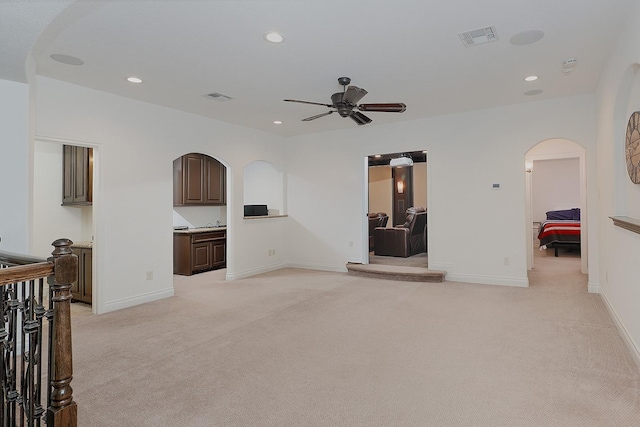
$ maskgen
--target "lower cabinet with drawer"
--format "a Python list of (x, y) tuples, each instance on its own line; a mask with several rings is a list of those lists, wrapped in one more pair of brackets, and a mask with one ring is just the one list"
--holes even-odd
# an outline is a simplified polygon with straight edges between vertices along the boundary
[(78, 280), (73, 283), (71, 289), (72, 301), (79, 301), (91, 304), (92, 302), (92, 247), (83, 247), (71, 246), (72, 252), (78, 256)]
[(184, 232), (174, 233), (174, 241), (173, 258), (174, 274), (183, 275), (190, 275), (201, 272), (226, 267), (226, 230), (221, 230), (217, 231), (197, 232)]

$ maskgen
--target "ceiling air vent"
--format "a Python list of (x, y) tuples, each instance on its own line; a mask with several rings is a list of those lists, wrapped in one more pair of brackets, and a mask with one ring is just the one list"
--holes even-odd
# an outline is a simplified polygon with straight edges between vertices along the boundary
[(465, 47), (468, 47), (491, 42), (499, 40), (496, 32), (495, 27), (491, 26), (465, 32), (458, 34), (463, 43)]
[(214, 100), (220, 102), (225, 102), (231, 100), (232, 98), (226, 95), (220, 93), (214, 92), (216, 93), (212, 93), (204, 95), (206, 97)]

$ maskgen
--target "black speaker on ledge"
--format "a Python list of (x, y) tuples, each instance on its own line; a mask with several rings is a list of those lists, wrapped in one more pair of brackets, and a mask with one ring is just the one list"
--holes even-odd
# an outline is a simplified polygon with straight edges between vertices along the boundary
[(256, 216), (267, 216), (268, 212), (267, 205), (244, 205), (244, 215), (245, 217)]

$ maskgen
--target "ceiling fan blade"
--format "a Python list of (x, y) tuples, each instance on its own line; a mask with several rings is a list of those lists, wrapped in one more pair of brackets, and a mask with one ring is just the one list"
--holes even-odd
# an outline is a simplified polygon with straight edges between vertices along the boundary
[(354, 105), (368, 93), (366, 90), (359, 88), (355, 86), (348, 86), (342, 98), (343, 102)]
[(354, 111), (348, 116), (353, 120), (359, 125), (365, 125), (373, 121), (371, 119), (360, 112)]
[(406, 110), (406, 105), (403, 103), (377, 103), (373, 104), (362, 104), (357, 107), (360, 111), (375, 112), (392, 112), (401, 113)]
[(329, 107), (331, 108), (333, 106), (330, 104), (321, 103), (306, 101), (289, 99), (285, 99), (282, 101), (288, 102), (305, 103), (303, 104), (319, 105)]
[(303, 119), (301, 120), (304, 121), (309, 121), (332, 114), (334, 112), (332, 109), (331, 111), (313, 116)]

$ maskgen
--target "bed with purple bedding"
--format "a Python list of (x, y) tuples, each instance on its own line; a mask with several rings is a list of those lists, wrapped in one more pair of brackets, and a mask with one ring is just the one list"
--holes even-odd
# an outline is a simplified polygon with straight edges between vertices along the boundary
[(549, 248), (554, 248), (556, 258), (558, 255), (558, 248), (562, 246), (568, 246), (574, 248), (580, 248), (580, 237), (581, 233), (580, 226), (580, 209), (574, 207), (574, 209), (550, 211), (546, 213), (547, 220), (542, 223), (538, 235), (540, 242), (540, 251)]

